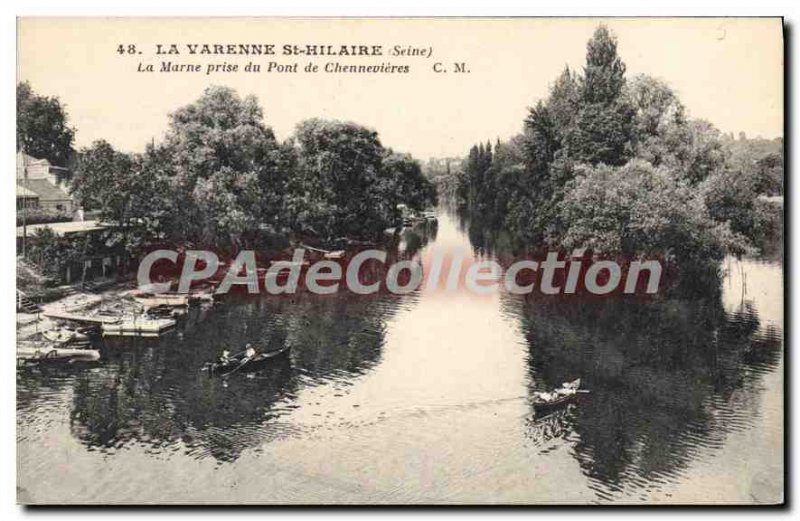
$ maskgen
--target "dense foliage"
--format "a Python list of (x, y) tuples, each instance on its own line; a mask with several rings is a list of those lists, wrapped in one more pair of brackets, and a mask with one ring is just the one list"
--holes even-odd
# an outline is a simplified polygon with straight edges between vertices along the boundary
[(254, 96), (242, 98), (229, 88), (211, 87), (196, 101), (172, 113), (165, 141), (148, 147), (144, 154), (124, 154), (113, 150), (105, 141), (80, 151), (72, 193), (89, 209), (99, 210), (101, 220), (113, 223), (130, 250), (156, 240), (232, 249), (264, 245), (276, 237), (305, 239), (310, 237), (323, 242), (341, 237), (372, 239), (397, 222), (396, 204), (404, 203), (417, 211), (435, 203), (435, 191), (421, 172), (420, 165), (409, 156), (397, 154), (383, 147), (376, 132), (353, 123), (312, 119), (299, 124), (294, 135), (283, 144), (277, 141), (271, 128), (265, 124), (262, 110)]
[(17, 85), (16, 95), (17, 99), (16, 117), (17, 121), (16, 137), (18, 150), (38, 159), (47, 159), (53, 164), (59, 166), (67, 166), (73, 153), (72, 145), (74, 137), (74, 130), (68, 126), (66, 111), (58, 99), (54, 97), (48, 97), (35, 94), (26, 81)]
[(780, 225), (780, 207), (759, 197), (782, 192), (782, 149), (759, 154), (763, 147), (732, 144), (708, 122), (691, 119), (674, 91), (662, 81), (644, 75), (627, 80), (614, 35), (601, 25), (587, 44), (586, 62), (582, 75), (566, 68), (550, 87), (549, 96), (528, 111), (523, 133), (506, 142), (478, 144), (470, 150), (458, 179), (457, 198), (469, 216), (511, 234), (519, 246), (586, 247), (602, 254), (659, 255), (683, 269), (690, 265), (712, 269), (726, 253), (741, 254), (759, 247), (760, 240)]

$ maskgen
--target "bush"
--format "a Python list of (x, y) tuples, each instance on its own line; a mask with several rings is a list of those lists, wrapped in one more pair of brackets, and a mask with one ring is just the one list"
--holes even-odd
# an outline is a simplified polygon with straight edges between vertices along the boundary
[(73, 220), (71, 213), (60, 210), (47, 208), (28, 208), (23, 211), (18, 209), (17, 214), (17, 226), (22, 226), (23, 222), (29, 225), (59, 222), (68, 222)]
[(748, 248), (746, 239), (728, 226), (715, 221), (708, 212), (702, 193), (677, 180), (674, 173), (666, 168), (656, 168), (643, 160), (633, 160), (621, 167), (583, 165), (576, 168), (576, 175), (564, 200), (561, 210), (561, 220), (566, 227), (562, 244), (568, 248), (583, 247), (609, 254), (663, 256), (665, 261), (681, 266), (694, 265), (695, 268), (721, 260), (727, 251), (745, 252)]

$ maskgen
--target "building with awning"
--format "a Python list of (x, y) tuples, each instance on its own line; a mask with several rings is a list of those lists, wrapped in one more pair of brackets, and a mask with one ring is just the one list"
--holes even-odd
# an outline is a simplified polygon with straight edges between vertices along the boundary
[(39, 195), (33, 191), (17, 183), (16, 192), (16, 204), (17, 210), (25, 208), (38, 208), (40, 203)]
[(47, 159), (37, 159), (18, 151), (17, 156), (17, 208), (39, 208), (69, 213), (75, 209), (72, 197), (68, 194), (66, 182), (69, 172), (67, 168), (52, 165)]
[(69, 194), (61, 187), (53, 184), (46, 179), (29, 179), (25, 180), (18, 180), (18, 186), (21, 186), (28, 193), (34, 194), (38, 199), (37, 208), (49, 209), (69, 213), (73, 212), (73, 201)]

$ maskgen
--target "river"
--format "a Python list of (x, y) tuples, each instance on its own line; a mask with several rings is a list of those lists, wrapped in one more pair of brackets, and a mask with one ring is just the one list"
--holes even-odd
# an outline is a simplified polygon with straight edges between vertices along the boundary
[[(727, 260), (721, 294), (701, 300), (669, 300), (652, 303), (609, 301), (577, 304), (544, 299), (527, 300), (503, 293), (485, 296), (423, 288), (411, 294), (358, 300), (348, 295), (235, 298), (213, 308), (194, 308), (178, 330), (158, 340), (132, 339), (103, 342), (101, 363), (92, 367), (20, 369), (17, 374), (18, 497), (25, 503), (537, 503), (776, 502), (783, 497), (783, 278), (780, 260)], [(291, 344), (290, 360), (255, 374), (211, 379), (199, 369), (225, 346), (242, 346), (249, 341), (266, 348)], [(457, 218), (441, 211), (436, 229), (407, 234), (405, 246), (424, 260), (434, 249), (475, 251)], [(589, 391), (573, 405), (545, 418), (537, 418), (531, 404), (532, 394), (578, 376)]]

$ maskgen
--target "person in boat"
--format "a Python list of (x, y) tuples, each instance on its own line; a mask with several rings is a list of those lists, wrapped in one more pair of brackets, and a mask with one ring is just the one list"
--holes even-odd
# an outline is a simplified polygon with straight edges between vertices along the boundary
[(246, 349), (244, 355), (247, 359), (252, 358), (255, 356), (256, 352), (250, 343), (246, 344)]
[(549, 402), (554, 400), (557, 397), (555, 393), (545, 392), (537, 392), (537, 397), (541, 400), (545, 402)]
[(226, 349), (224, 349), (220, 357), (219, 361), (221, 364), (225, 364), (229, 362), (230, 360), (230, 351)]

